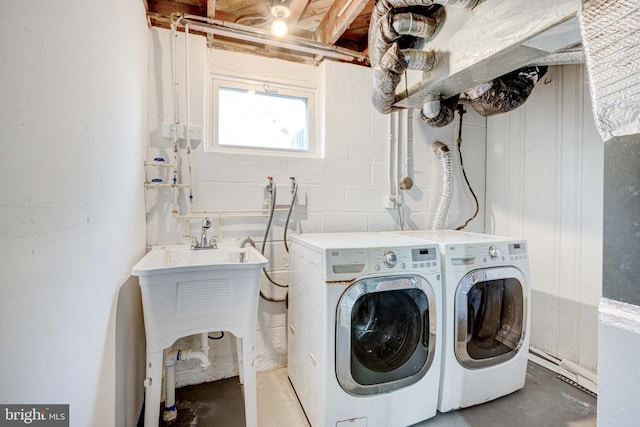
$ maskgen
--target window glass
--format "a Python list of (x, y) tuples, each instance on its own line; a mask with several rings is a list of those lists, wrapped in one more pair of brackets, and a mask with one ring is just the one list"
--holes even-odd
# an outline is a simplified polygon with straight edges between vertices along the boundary
[(283, 85), (244, 80), (233, 80), (213, 77), (212, 80), (211, 106), (209, 115), (210, 123), (210, 149), (246, 149), (276, 151), (312, 155), (316, 155), (318, 151), (315, 144), (313, 120), (313, 91)]

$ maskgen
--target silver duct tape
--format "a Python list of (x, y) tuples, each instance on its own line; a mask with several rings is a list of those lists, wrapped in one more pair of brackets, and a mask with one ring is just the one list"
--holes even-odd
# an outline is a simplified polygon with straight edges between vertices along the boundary
[(640, 334), (640, 306), (637, 306), (630, 304), (605, 298), (601, 298), (599, 306), (599, 319), (600, 323), (612, 326), (638, 334)]
[(640, 0), (593, 0), (583, 2), (579, 15), (594, 114), (597, 128), (605, 141), (613, 137), (640, 133), (640, 74), (639, 70), (640, 58), (640, 33), (638, 24), (640, 20)]

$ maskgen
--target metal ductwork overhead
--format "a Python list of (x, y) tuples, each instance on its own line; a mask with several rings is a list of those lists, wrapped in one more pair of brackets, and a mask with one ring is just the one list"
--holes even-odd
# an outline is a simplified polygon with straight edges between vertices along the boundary
[[(541, 0), (534, 2), (522, 0), (439, 1), (419, 0), (378, 0), (372, 14), (369, 36), (370, 58), (374, 76), (373, 104), (381, 113), (388, 113), (397, 108), (423, 108), (423, 119), (432, 126), (442, 126), (448, 124), (453, 115), (449, 108), (457, 103), (457, 96), (467, 91), (466, 97), (481, 96), (482, 90), (504, 88), (500, 96), (510, 97), (509, 106), (514, 109), (523, 102), (533, 86), (546, 71), (546, 67), (533, 67), (539, 65), (581, 62), (582, 58), (580, 29), (576, 16), (581, 2), (577, 0)], [(419, 49), (431, 57), (426, 68), (411, 67), (398, 40), (406, 40), (405, 33), (398, 32), (400, 18), (393, 19), (395, 14), (413, 6), (427, 6), (438, 4), (446, 6), (432, 16), (420, 17), (436, 24), (437, 28), (422, 35), (408, 34), (418, 40)], [(479, 107), (470, 98), (470, 104), (485, 116), (502, 111), (491, 106)], [(505, 86), (505, 82), (515, 82), (520, 87)]]

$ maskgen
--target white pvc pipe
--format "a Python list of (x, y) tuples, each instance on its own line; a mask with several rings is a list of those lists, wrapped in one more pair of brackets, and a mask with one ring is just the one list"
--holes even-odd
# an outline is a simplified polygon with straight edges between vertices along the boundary
[(165, 422), (169, 422), (175, 420), (177, 417), (177, 410), (175, 404), (175, 362), (181, 350), (173, 350), (168, 352), (165, 359), (165, 403), (162, 417)]
[(187, 149), (188, 174), (189, 196), (189, 210), (192, 210), (194, 206), (193, 193), (192, 161), (191, 152), (192, 152), (191, 141), (190, 116), (190, 69), (189, 65), (190, 61), (189, 40), (189, 24), (188, 21), (185, 25), (185, 98), (186, 102), (185, 113), (186, 113), (185, 120), (186, 145)]
[(188, 21), (185, 25), (185, 34), (184, 32), (185, 40), (185, 99), (186, 103), (185, 112), (185, 124), (186, 142), (188, 153), (191, 149), (190, 134), (190, 105), (189, 101), (190, 97), (189, 90), (190, 90), (189, 67), (190, 58), (189, 55), (189, 24)]
[[(176, 46), (176, 39), (177, 35), (176, 26), (172, 21), (171, 26), (171, 50), (173, 63), (172, 70), (173, 102), (174, 112), (174, 124), (176, 127), (179, 122), (178, 97), (177, 67)], [(176, 133), (178, 129), (175, 129), (174, 136), (174, 141), (176, 138), (175, 131)]]
[(308, 53), (318, 55), (322, 57), (329, 57), (350, 62), (354, 60), (361, 61), (367, 60), (367, 56), (357, 52), (339, 47), (325, 44), (293, 36), (288, 36), (286, 40), (275, 38), (270, 32), (258, 29), (236, 24), (194, 15), (184, 15), (184, 22), (190, 22), (192, 29), (215, 35), (219, 35), (236, 39), (290, 49), (295, 51)]
[(398, 186), (398, 172), (397, 168), (398, 162), (398, 150), (399, 112), (395, 111), (389, 114), (389, 125), (390, 129), (389, 144), (389, 178), (388, 182), (389, 200), (394, 203), (394, 207), (396, 207), (399, 201)]
[(184, 354), (183, 360), (199, 359), (201, 368), (207, 368), (211, 366), (211, 362), (206, 354), (201, 351), (197, 351), (187, 350), (185, 356)]
[(410, 148), (413, 143), (413, 133), (414, 129), (413, 124), (413, 110), (408, 108), (406, 119), (406, 131), (404, 135), (403, 141), (402, 152), (402, 163), (403, 177), (409, 177), (410, 156), (409, 153)]
[[(184, 360), (199, 359), (201, 368), (205, 369), (211, 365), (209, 358), (203, 351), (197, 351), (176, 349), (167, 352), (165, 359), (165, 407), (163, 411), (163, 419), (166, 423), (177, 419), (177, 409), (175, 405), (175, 363), (180, 360)], [(207, 333), (202, 333), (201, 339), (209, 338)], [(208, 351), (208, 343), (207, 345), (207, 353)]]
[(173, 62), (172, 67), (173, 102), (174, 124), (172, 144), (173, 152), (173, 163), (174, 167), (172, 171), (171, 184), (173, 184), (172, 191), (172, 212), (174, 215), (179, 213), (178, 208), (178, 190), (177, 186), (178, 148), (179, 140), (178, 136), (179, 120), (179, 101), (178, 92), (177, 69), (177, 64), (176, 41), (177, 33), (176, 29), (177, 23), (171, 22), (171, 49)]
[(209, 353), (209, 341), (208, 334), (207, 332), (203, 332), (202, 334), (201, 332), (201, 351), (206, 355), (210, 354)]

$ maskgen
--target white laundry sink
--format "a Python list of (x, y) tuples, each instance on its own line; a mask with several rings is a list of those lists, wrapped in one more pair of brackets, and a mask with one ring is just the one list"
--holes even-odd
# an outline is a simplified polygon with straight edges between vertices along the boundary
[(267, 265), (267, 259), (254, 248), (224, 248), (194, 250), (188, 245), (154, 247), (132, 268), (132, 274), (138, 276), (141, 289), (146, 338), (146, 358), (145, 399), (147, 406), (145, 413), (145, 427), (158, 427), (162, 379), (163, 351), (181, 337), (213, 331), (229, 331), (235, 336), (238, 350), (238, 367), (240, 382), (244, 384), (246, 426), (257, 427), (256, 379), (255, 366), (255, 344), (257, 309), (262, 268)]
[(193, 250), (187, 245), (155, 247), (142, 258), (132, 269), (132, 274), (138, 276), (141, 289), (147, 344), (147, 349), (163, 349), (172, 345), (178, 338), (195, 333), (222, 330), (232, 332), (256, 327), (257, 307), (261, 270), (267, 263), (267, 259), (253, 247), (239, 248), (222, 247), (215, 249)]

